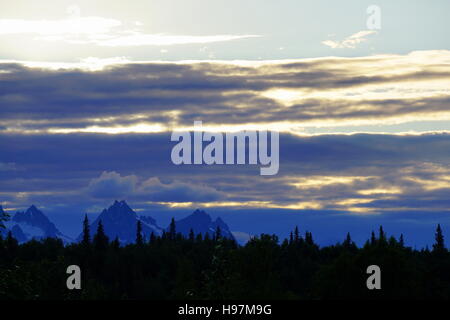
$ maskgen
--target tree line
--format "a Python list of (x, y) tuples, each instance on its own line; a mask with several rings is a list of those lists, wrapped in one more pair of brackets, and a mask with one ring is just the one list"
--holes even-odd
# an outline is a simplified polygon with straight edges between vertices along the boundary
[[(298, 226), (292, 231), (289, 238), (282, 241), (275, 235), (263, 234), (252, 238), (242, 247), (233, 240), (222, 237), (219, 227), (213, 235), (195, 234), (192, 229), (187, 237), (176, 231), (176, 225), (173, 218), (168, 231), (158, 235), (153, 234), (146, 239), (139, 221), (136, 226), (136, 243), (122, 245), (118, 238), (108, 239), (101, 221), (92, 239), (87, 216), (83, 223), (83, 236), (80, 242), (65, 245), (60, 239), (48, 238), (40, 241), (34, 240), (21, 244), (9, 233), (5, 238), (0, 238), (0, 299), (59, 299), (63, 300), (122, 299), (192, 300), (207, 299), (219, 300), (230, 299), (439, 299), (450, 299), (450, 255), (445, 246), (441, 226), (437, 226), (434, 247), (418, 250), (405, 246), (403, 238), (388, 237), (381, 226), (362, 247), (356, 246), (349, 233), (342, 242), (330, 246), (318, 247), (309, 231), (301, 235)], [(375, 264), (381, 268), (382, 290), (368, 290), (366, 286), (366, 267)], [(68, 265), (77, 265), (81, 268), (82, 290), (68, 290), (66, 286)]]

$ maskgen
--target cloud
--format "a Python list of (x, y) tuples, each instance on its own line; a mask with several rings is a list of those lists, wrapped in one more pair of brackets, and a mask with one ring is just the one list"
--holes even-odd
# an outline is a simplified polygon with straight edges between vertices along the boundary
[(359, 44), (368, 40), (366, 36), (372, 35), (377, 33), (377, 31), (369, 30), (363, 30), (349, 36), (343, 40), (342, 41), (328, 40), (323, 41), (322, 44), (323, 44), (332, 48), (333, 49), (337, 49), (348, 48), (352, 49), (356, 48)]
[(147, 45), (160, 46), (164, 46), (188, 44), (201, 44), (236, 40), (241, 39), (259, 37), (258, 35), (220, 35), (204, 36), (182, 35), (147, 34), (141, 34), (137, 33), (137, 34), (127, 36), (123, 36), (98, 42), (98, 45), (103, 46), (115, 47), (120, 46), (143, 46)]
[(78, 66), (72, 64), (60, 69), (50, 68), (48, 64), (0, 63), (0, 102), (3, 106), (0, 112), (0, 131), (23, 133), (66, 133), (89, 132), (95, 133), (166, 132), (178, 128), (189, 128), (195, 119), (202, 119), (205, 125), (223, 129), (254, 127), (275, 128), (284, 132), (298, 132), (300, 128), (303, 133), (320, 128), (344, 128), (386, 125), (395, 125), (420, 121), (450, 121), (449, 100), (450, 66), (450, 51), (434, 51), (414, 52), (407, 55), (381, 55), (362, 58), (325, 58), (270, 62), (184, 62), (172, 63), (150, 62), (129, 62), (124, 59), (96, 60), (92, 58)]
[(97, 198), (105, 198), (109, 199), (114, 198), (114, 199), (123, 198), (133, 193), (137, 182), (137, 177), (132, 175), (123, 177), (119, 174), (115, 172), (109, 172), (103, 171), (99, 178), (96, 178), (90, 181), (87, 190), (90, 195)]
[(215, 201), (224, 198), (224, 194), (220, 193), (216, 189), (203, 185), (193, 184), (186, 182), (176, 180), (169, 183), (162, 183), (157, 177), (152, 177), (142, 183), (138, 191), (152, 201), (171, 202), (204, 202)]
[(6, 163), (0, 162), (0, 171), (12, 171), (17, 170), (16, 165), (16, 164), (12, 162)]
[(78, 11), (78, 14), (73, 14), (68, 18), (57, 20), (35, 20), (13, 19), (0, 19), (0, 36), (13, 35), (27, 35), (34, 36), (34, 40), (54, 42), (63, 42), (73, 44), (91, 44), (99, 46), (113, 47), (126, 46), (164, 46), (190, 44), (200, 44), (229, 41), (248, 38), (261, 37), (258, 35), (184, 35), (150, 34), (141, 31), (142, 23), (138, 23), (130, 24), (116, 19), (94, 16), (84, 17), (80, 16)]
[(162, 183), (158, 177), (153, 177), (140, 182), (136, 175), (122, 176), (118, 173), (113, 171), (109, 172), (105, 171), (99, 177), (91, 180), (87, 188), (88, 194), (95, 198), (104, 199), (121, 199), (126, 198), (139, 199), (144, 201), (165, 202), (202, 202), (215, 201), (224, 198), (224, 194), (213, 188), (200, 184), (192, 184), (187, 182), (175, 180), (171, 182)]
[(169, 207), (194, 208), (198, 206), (209, 208), (265, 208), (299, 210), (305, 209), (358, 214), (378, 214), (395, 210), (447, 211), (450, 204), (447, 198), (450, 187), (450, 134), (399, 135), (381, 134), (325, 135), (306, 137), (284, 134), (280, 135), (280, 170), (277, 176), (266, 178), (259, 176), (257, 166), (174, 166), (170, 160), (171, 144), (169, 134), (120, 135), (71, 134), (67, 135), (0, 135), (0, 149), (4, 158), (8, 162), (15, 158), (16, 165), (24, 169), (19, 171), (1, 171), (0, 197), (17, 205), (26, 202), (64, 204), (78, 202), (95, 205), (105, 200), (126, 199), (140, 206), (146, 206), (151, 203)]

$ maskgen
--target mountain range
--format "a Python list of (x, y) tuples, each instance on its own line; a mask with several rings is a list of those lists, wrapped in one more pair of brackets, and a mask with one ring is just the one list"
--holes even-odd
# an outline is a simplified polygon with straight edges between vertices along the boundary
[[(133, 243), (136, 239), (137, 222), (141, 220), (142, 234), (144, 238), (148, 239), (152, 233), (155, 235), (162, 235), (163, 229), (157, 225), (155, 220), (148, 216), (138, 216), (128, 205), (125, 201), (116, 201), (108, 209), (104, 209), (101, 213), (90, 226), (91, 239), (93, 237), (98, 227), (99, 222), (101, 221), (103, 225), (105, 233), (111, 240), (115, 239), (117, 237), (121, 243)], [(82, 239), (82, 232), (77, 238), (78, 242)]]
[[(122, 244), (133, 243), (136, 239), (136, 230), (138, 221), (141, 221), (143, 239), (149, 239), (152, 233), (157, 236), (169, 230), (169, 226), (165, 229), (158, 226), (156, 220), (149, 216), (140, 216), (124, 201), (116, 201), (108, 208), (103, 210), (100, 214), (90, 225), (91, 239), (94, 235), (101, 220), (106, 235), (112, 240), (117, 237)], [(6, 229), (0, 229), (0, 233), (4, 236), (9, 230), (20, 243), (34, 239), (38, 240), (46, 238), (60, 238), (66, 243), (74, 242), (74, 240), (60, 232), (44, 213), (33, 205), (25, 211), (14, 214), (11, 219), (5, 222)], [(204, 211), (196, 209), (191, 215), (175, 222), (176, 227), (176, 231), (187, 237), (191, 230), (196, 234), (208, 234), (212, 237), (219, 226), (222, 236), (228, 238), (235, 239), (228, 226), (220, 217), (214, 220)], [(82, 237), (81, 233), (75, 241), (80, 241)], [(4, 212), (0, 205), (0, 215)]]
[[(43, 212), (39, 210), (36, 206), (33, 205), (23, 212), (18, 212), (12, 216), (12, 218), (4, 223), (7, 230), (10, 230), (14, 238), (15, 238), (20, 242), (25, 242), (33, 239), (38, 240), (48, 238), (59, 238), (66, 242), (71, 242), (74, 240), (59, 231)], [(3, 213), (3, 208), (0, 207), (2, 212)], [(4, 229), (3, 233), (7, 231)]]
[[(227, 224), (219, 217), (213, 221), (212, 219), (205, 211), (197, 209), (190, 215), (183, 219), (176, 221), (176, 231), (181, 233), (185, 236), (189, 235), (191, 228), (195, 235), (200, 233), (203, 235), (210, 234), (208, 235), (212, 237), (216, 232), (217, 228), (220, 228), (221, 236), (230, 239), (235, 239), (231, 232)], [(169, 230), (169, 228), (166, 229)]]

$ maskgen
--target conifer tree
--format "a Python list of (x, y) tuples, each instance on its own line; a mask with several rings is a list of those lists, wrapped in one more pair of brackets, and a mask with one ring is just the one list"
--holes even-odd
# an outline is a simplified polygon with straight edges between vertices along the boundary
[(4, 222), (8, 220), (9, 218), (9, 214), (7, 212), (3, 211), (3, 209), (1, 205), (0, 207), (0, 229), (5, 229), (5, 227)]
[(83, 223), (83, 232), (82, 245), (86, 247), (90, 245), (90, 230), (89, 221), (86, 213), (85, 216)]
[(399, 243), (400, 247), (402, 247), (403, 249), (404, 245), (404, 238), (403, 234), (401, 234), (399, 239)]
[(376, 238), (374, 231), (372, 231), (371, 234), (371, 239), (370, 241), (371, 245), (374, 245), (376, 242), (377, 241)]
[(171, 221), (169, 229), (169, 237), (172, 241), (173, 240), (176, 238), (176, 226), (174, 218), (172, 218)]
[(379, 229), (379, 242), (382, 243), (386, 243), (386, 235), (384, 231), (382, 226), (380, 226)]
[(120, 247), (120, 242), (118, 237), (117, 235), (111, 244), (113, 249), (117, 251)]
[(149, 242), (151, 243), (155, 243), (156, 237), (154, 232), (152, 230), (152, 234), (151, 232)]
[(194, 241), (195, 240), (195, 236), (194, 232), (192, 228), (190, 228), (188, 239), (191, 241)]
[(344, 242), (344, 246), (348, 248), (349, 247), (351, 246), (352, 242), (352, 241), (349, 231), (346, 236), (346, 238)]
[(7, 250), (8, 250), (11, 255), (15, 255), (16, 252), (19, 247), (18, 241), (12, 236), (12, 232), (10, 231), (9, 231), (5, 240)]
[(109, 240), (104, 231), (104, 229), (101, 219), (98, 224), (96, 233), (94, 237), (93, 242), (95, 249), (99, 250), (101, 251), (106, 249), (108, 245), (109, 241)]
[(142, 245), (144, 241), (143, 242), (142, 229), (142, 224), (140, 220), (137, 221), (136, 234), (136, 244), (140, 246)]
[(221, 239), (222, 235), (220, 226), (217, 226), (215, 233), (214, 238), (216, 241)]
[(310, 245), (313, 245), (314, 243), (312, 235), (312, 233), (307, 231), (305, 234), (305, 242)]
[(440, 224), (438, 224), (435, 235), (435, 244), (433, 244), (433, 252), (440, 253), (442, 253), (446, 251), (444, 240), (444, 238)]
[(150, 243), (154, 243), (156, 239), (154, 232), (152, 230), (149, 241)]
[(294, 240), (297, 244), (299, 242), (299, 238), (300, 239), (298, 226), (296, 226), (294, 232)]

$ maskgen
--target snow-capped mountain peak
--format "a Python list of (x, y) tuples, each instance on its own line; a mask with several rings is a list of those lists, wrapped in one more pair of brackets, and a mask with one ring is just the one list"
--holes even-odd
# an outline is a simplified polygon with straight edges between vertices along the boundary
[(73, 241), (71, 239), (60, 232), (53, 223), (49, 220), (47, 216), (34, 205), (31, 205), (26, 211), (18, 212), (8, 221), (4, 224), (12, 233), (15, 238), (20, 242), (28, 241), (32, 239), (59, 238), (66, 242)]
[[(91, 237), (93, 237), (97, 230), (99, 222), (101, 221), (106, 235), (112, 240), (118, 237), (121, 243), (132, 243), (136, 241), (137, 222), (141, 220), (142, 228), (143, 237), (148, 238), (153, 233), (159, 236), (162, 232), (162, 228), (159, 227), (154, 219), (150, 217), (139, 217), (134, 210), (130, 208), (128, 204), (124, 200), (120, 201), (115, 200), (113, 204), (108, 208), (103, 210), (90, 226)], [(81, 240), (82, 234), (76, 239)]]

